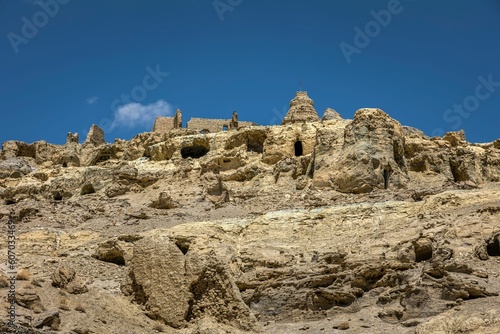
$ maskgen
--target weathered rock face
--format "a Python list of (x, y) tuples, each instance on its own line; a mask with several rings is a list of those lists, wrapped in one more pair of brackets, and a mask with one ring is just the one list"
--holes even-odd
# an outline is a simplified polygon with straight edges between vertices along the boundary
[(290, 104), (290, 108), (282, 121), (282, 125), (296, 123), (315, 122), (319, 121), (319, 116), (314, 108), (314, 104), (313, 100), (308, 97), (307, 92), (301, 91), (297, 91), (295, 98), (291, 100)]
[(9, 158), (3, 161), (0, 161), (0, 179), (11, 178), (20, 178), (24, 175), (31, 173), (34, 169), (31, 164), (35, 165), (33, 162), (30, 164), (29, 158), (24, 158), (12, 157), (14, 158)]
[[(359, 109), (352, 120), (343, 119), (330, 110), (322, 121), (291, 122), (281, 126), (252, 126), (204, 135), (188, 129), (174, 129), (166, 133), (141, 133), (129, 141), (121, 140), (53, 145), (42, 141), (30, 144), (13, 141), (3, 143), (0, 155), (0, 219), (12, 218), (17, 225), (17, 248), (24, 275), (17, 289), (19, 322), (26, 326), (58, 327), (61, 332), (89, 333), (170, 332), (178, 334), (199, 333), (291, 333), (309, 328), (312, 333), (344, 329), (362, 333), (432, 333), (434, 328), (446, 332), (497, 332), (500, 284), (497, 259), (500, 254), (499, 220), (500, 140), (485, 144), (468, 144), (464, 132), (451, 132), (442, 137), (429, 138), (419, 130), (403, 126), (379, 109)], [(7, 288), (5, 268), (0, 265), (0, 289)]]
[[(401, 125), (379, 109), (360, 109), (355, 114), (353, 121), (345, 127), (343, 136), (342, 149), (338, 154), (330, 154), (321, 161), (328, 166), (329, 182), (336, 189), (342, 192), (362, 193), (371, 191), (376, 188), (384, 189), (404, 187), (407, 182), (406, 167), (404, 156), (404, 135)], [(323, 152), (335, 152), (333, 148), (323, 148)]]
[[(229, 192), (242, 188), (253, 187), (257, 180), (268, 180), (280, 185), (291, 184), (298, 189), (331, 189), (344, 193), (367, 193), (377, 189), (416, 189), (425, 178), (427, 184), (443, 185), (463, 182), (473, 185), (499, 180), (500, 155), (497, 143), (475, 145), (467, 143), (463, 133), (448, 133), (442, 138), (430, 138), (418, 130), (403, 126), (379, 109), (361, 109), (356, 112), (353, 120), (344, 120), (331, 111), (326, 113), (331, 115), (321, 122), (289, 122), (284, 126), (262, 127), (249, 127), (213, 134), (201, 134), (185, 129), (176, 129), (167, 134), (149, 133), (140, 134), (130, 141), (118, 140), (111, 144), (104, 143), (98, 127), (89, 133), (89, 139), (82, 145), (75, 143), (60, 146), (39, 142), (31, 144), (16, 142), (4, 142), (1, 156), (4, 161), (0, 167), (0, 177), (7, 180), (1, 184), (4, 199), (14, 202), (30, 196), (47, 198), (56, 197), (66, 198), (94, 193), (105, 193), (109, 198), (122, 195), (136, 188), (130, 184), (148, 185), (169, 172), (147, 173), (137, 181), (130, 177), (111, 177), (114, 173), (109, 171), (128, 165), (133, 166), (138, 159), (160, 162), (168, 161), (170, 167), (179, 170), (183, 175), (193, 177), (193, 181), (199, 183), (200, 179), (196, 177), (200, 165), (202, 175), (208, 172), (218, 174), (222, 180), (235, 182)], [(20, 171), (15, 171), (12, 164), (8, 165), (12, 158), (22, 159), (33, 171), (27, 174), (30, 183), (20, 179), (27, 167)], [(64, 167), (94, 166), (106, 169), (106, 172), (82, 173), (65, 172)], [(290, 114), (295, 115), (294, 107), (299, 115), (308, 115), (300, 106), (312, 105), (309, 98), (299, 94)], [(41, 169), (59, 166), (63, 168), (57, 173), (51, 172), (51, 177)], [(102, 178), (112, 181), (108, 186)]]
[(323, 116), (321, 120), (324, 121), (337, 120), (341, 120), (342, 118), (342, 117), (338, 112), (333, 109), (329, 108), (327, 108), (324, 112)]
[(184, 255), (174, 242), (167, 237), (161, 236), (144, 239), (137, 242), (134, 248), (134, 255), (131, 261), (130, 284), (124, 289), (129, 289), (132, 294), (135, 301), (145, 305), (148, 315), (154, 319), (160, 319), (168, 325), (177, 328), (184, 326), (188, 313), (191, 294), (189, 287), (189, 280), (186, 275)]
[[(474, 259), (475, 250), (472, 244), (465, 245), (462, 241), (477, 237), (486, 239), (485, 252), (499, 256), (498, 233), (488, 239), (485, 233), (493, 228), (499, 212), (498, 207), (493, 215), (478, 213), (494, 204), (500, 191), (498, 185), (487, 193), (477, 190), (470, 192), (452, 191), (435, 196), (424, 202), (400, 202), (346, 205), (309, 211), (281, 211), (254, 218), (180, 225), (168, 230), (147, 232), (134, 249), (134, 264), (130, 266), (130, 276), (136, 278), (135, 285), (142, 299), (152, 303), (163, 300), (172, 300), (168, 306), (147, 309), (151, 316), (177, 317), (176, 327), (206, 317), (241, 330), (257, 330), (254, 314), (262, 323), (270, 320), (287, 322), (302, 313), (318, 329), (325, 326), (325, 317), (351, 319), (356, 312), (362, 323), (351, 322), (351, 327), (359, 328), (360, 324), (371, 332), (385, 331), (412, 334), (416, 325), (418, 333), (428, 333), (433, 328), (425, 322), (451, 308), (468, 309), (468, 302), (480, 298), (493, 305), (499, 303), (500, 281), (488, 279), (490, 271), (496, 266), (494, 261), (479, 263)], [(462, 318), (453, 323), (439, 324), (443, 328), (481, 328), (494, 325), (498, 322), (472, 322)], [(483, 216), (484, 231), (468, 232), (470, 221)], [(293, 326), (281, 331), (278, 325), (267, 328), (265, 332), (286, 333), (292, 331)], [(434, 217), (452, 215), (447, 223), (436, 223)], [(178, 298), (164, 295), (174, 290)], [(465, 220), (456, 224), (458, 216)], [(456, 228), (452, 235), (449, 228)], [(168, 308), (175, 307), (177, 313)], [(471, 311), (476, 307), (472, 302)]]

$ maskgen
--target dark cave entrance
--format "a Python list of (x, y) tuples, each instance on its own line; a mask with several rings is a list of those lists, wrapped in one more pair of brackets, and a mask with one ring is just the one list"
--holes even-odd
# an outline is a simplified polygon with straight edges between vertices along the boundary
[(384, 169), (383, 171), (384, 185), (384, 189), (388, 189), (389, 184), (390, 170), (388, 169)]
[(295, 155), (296, 157), (304, 155), (303, 154), (303, 146), (301, 141), (299, 140), (297, 140), (294, 145), (294, 149)]
[(487, 244), (487, 252), (489, 256), (500, 256), (500, 247), (499, 236), (498, 236), (494, 238)]
[(181, 149), (181, 154), (183, 159), (189, 158), (194, 158), (196, 159), (201, 157), (207, 154), (209, 150), (209, 149), (204, 146), (198, 145), (195, 145), (191, 146), (185, 147)]

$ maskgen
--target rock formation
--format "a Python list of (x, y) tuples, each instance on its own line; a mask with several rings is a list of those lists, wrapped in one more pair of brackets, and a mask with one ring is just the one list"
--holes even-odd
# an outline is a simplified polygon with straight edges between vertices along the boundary
[(338, 120), (342, 119), (342, 116), (332, 108), (327, 108), (324, 112), (323, 116), (321, 120), (323, 121)]
[[(71, 139), (66, 145), (5, 141), (0, 152), (0, 221), (12, 217), (17, 227), (18, 280), (16, 284), (18, 333), (58, 332), (63, 333), (276, 333), (336, 333), (342, 330), (355, 333), (496, 333), (500, 327), (500, 278), (498, 274), (500, 202), (500, 140), (482, 144), (468, 143), (462, 130), (431, 138), (417, 129), (402, 125), (378, 108), (359, 109), (352, 120), (342, 118), (333, 109), (326, 110), (321, 122), (305, 92), (297, 93), (282, 126), (247, 126), (228, 131), (202, 134), (192, 128), (174, 128), (165, 133), (152, 132), (140, 134), (130, 140), (105, 143), (102, 131), (94, 125), (83, 145)], [(0, 291), (7, 293), (6, 267), (0, 265)], [(0, 254), (7, 254), (7, 242), (3, 242)], [(0, 306), (5, 310), (7, 299), (1, 299)], [(1, 320), (0, 330), (9, 333)]]

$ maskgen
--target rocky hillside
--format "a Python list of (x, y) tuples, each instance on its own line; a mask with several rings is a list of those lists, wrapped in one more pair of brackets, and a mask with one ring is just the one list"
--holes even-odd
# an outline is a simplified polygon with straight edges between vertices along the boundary
[[(70, 133), (66, 145), (5, 141), (0, 152), (0, 220), (6, 223), (9, 215), (16, 224), (18, 268), (16, 287), (18, 333), (56, 332), (61, 333), (302, 333), (497, 333), (500, 329), (500, 270), (500, 140), (484, 144), (469, 144), (461, 131), (430, 139), (417, 129), (404, 126), (379, 109), (360, 109), (350, 121), (329, 109), (321, 121), (262, 127), (254, 126), (203, 135), (187, 129), (176, 129), (166, 134), (143, 133), (130, 140), (105, 143), (102, 131), (94, 125), (83, 145)], [(0, 244), (0, 280), (2, 309), (7, 320), (7, 237)]]

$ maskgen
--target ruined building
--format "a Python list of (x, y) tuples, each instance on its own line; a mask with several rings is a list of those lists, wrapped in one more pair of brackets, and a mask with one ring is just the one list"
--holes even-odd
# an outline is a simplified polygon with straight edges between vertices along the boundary
[[(238, 114), (234, 111), (231, 119), (218, 119), (196, 118), (191, 118), (186, 125), (187, 129), (195, 130), (202, 133), (213, 133), (233, 129), (237, 129), (241, 127), (256, 125), (254, 122), (238, 121)], [(180, 109), (178, 109), (173, 117), (165, 117), (161, 116), (156, 118), (153, 128), (153, 132), (166, 133), (174, 129), (182, 128), (182, 113)]]
[(182, 128), (182, 113), (180, 109), (177, 109), (176, 113), (175, 113), (174, 117), (165, 117), (161, 116), (156, 118), (153, 127), (153, 132), (164, 133), (166, 133), (173, 129)]
[(290, 104), (290, 108), (288, 112), (282, 121), (282, 125), (293, 123), (315, 122), (319, 121), (319, 117), (314, 107), (314, 101), (308, 97), (307, 92), (303, 91), (297, 91), (295, 98), (291, 100)]
[[(308, 96), (306, 91), (298, 91), (290, 103), (290, 108), (283, 120), (282, 125), (297, 123), (314, 122), (321, 121), (314, 107), (314, 101)], [(234, 111), (231, 119), (224, 119), (192, 118), (186, 123), (186, 128), (203, 133), (212, 133), (245, 127), (258, 125), (252, 122), (239, 121), (237, 112)], [(156, 118), (153, 128), (153, 132), (162, 133), (167, 133), (174, 129), (182, 128), (182, 113), (179, 108), (173, 117), (167, 117), (161, 116)], [(327, 119), (336, 118), (342, 118), (332, 109), (328, 109)], [(334, 116), (329, 115), (333, 112)]]

